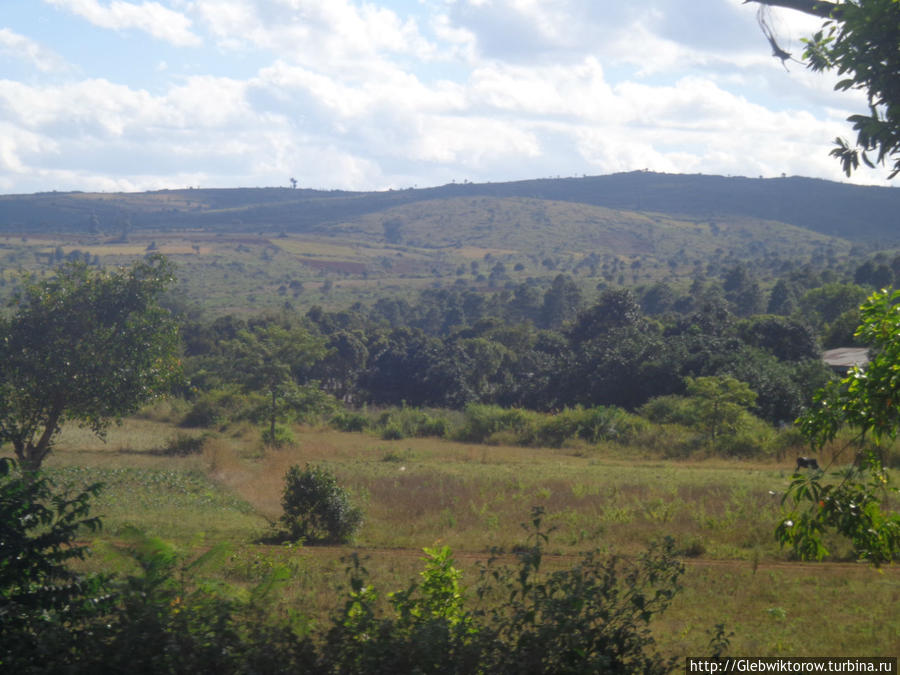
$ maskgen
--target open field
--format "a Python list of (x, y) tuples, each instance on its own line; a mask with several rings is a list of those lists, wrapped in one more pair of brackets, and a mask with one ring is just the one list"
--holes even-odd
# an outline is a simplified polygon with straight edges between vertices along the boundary
[[(342, 599), (335, 589), (343, 580), (342, 556), (356, 549), (369, 558), (366, 567), (383, 593), (405, 587), (421, 567), (421, 547), (449, 544), (469, 585), (477, 578), (477, 567), (495, 546), (509, 556), (526, 539), (521, 524), (534, 504), (546, 508), (546, 522), (556, 528), (550, 537), (548, 567), (571, 564), (579, 552), (597, 548), (631, 557), (662, 536), (673, 536), (686, 564), (685, 588), (654, 629), (664, 652), (681, 655), (704, 655), (713, 625), (724, 622), (731, 636), (731, 655), (896, 655), (900, 650), (900, 574), (896, 568), (877, 569), (845, 560), (816, 564), (794, 562), (775, 545), (772, 534), (779, 511), (779, 493), (788, 485), (791, 465), (729, 461), (677, 462), (627, 456), (615, 445), (570, 449), (541, 449), (475, 445), (428, 439), (382, 440), (373, 436), (307, 428), (295, 428), (297, 444), (283, 450), (262, 452), (256, 428), (238, 426), (209, 436), (200, 455), (173, 458), (159, 453), (180, 430), (164, 422), (135, 418), (112, 430), (105, 444), (80, 429), (67, 429), (47, 466), (59, 481), (103, 480), (108, 487), (93, 511), (105, 520), (89, 565), (117, 570), (123, 563), (115, 553), (119, 536), (131, 525), (175, 543), (189, 555), (221, 540), (230, 543), (231, 555), (204, 573), (238, 584), (252, 584), (277, 562), (287, 563), (295, 574), (282, 599), (314, 617), (325, 617)], [(259, 544), (279, 515), (283, 475), (289, 466), (308, 462), (328, 465), (364, 508), (367, 519), (353, 547), (285, 547)]]

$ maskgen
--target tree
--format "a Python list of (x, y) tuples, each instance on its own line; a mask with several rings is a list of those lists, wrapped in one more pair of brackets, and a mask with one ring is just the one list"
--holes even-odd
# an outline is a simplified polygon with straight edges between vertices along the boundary
[(746, 410), (755, 403), (757, 395), (747, 384), (730, 376), (724, 375), (693, 378), (689, 377), (685, 379), (687, 394), (697, 399), (697, 424), (706, 431), (711, 447), (715, 448), (719, 438), (723, 433), (735, 433)]
[[(866, 91), (869, 115), (857, 114), (848, 118), (857, 134), (855, 147), (843, 138), (837, 138), (831, 155), (837, 158), (848, 176), (859, 166), (860, 160), (872, 168), (875, 163), (884, 164), (889, 157), (894, 163), (888, 178), (894, 178), (900, 170), (900, 44), (900, 3), (895, 0), (845, 0), (841, 2), (822, 2), (818, 0), (745, 0), (767, 6), (786, 7), (825, 19), (822, 28), (807, 40), (803, 56), (808, 67), (815, 72), (834, 71), (842, 77), (835, 86), (836, 90), (845, 91), (853, 89)], [(779, 47), (761, 14), (760, 23), (778, 58), (787, 59), (791, 55)], [(875, 152), (874, 162), (868, 155)]]
[(582, 293), (571, 277), (560, 274), (555, 277), (549, 289), (545, 292), (541, 314), (542, 327), (549, 328), (557, 328), (575, 317), (582, 303)]
[(855, 335), (870, 347), (871, 360), (865, 370), (854, 366), (845, 378), (828, 384), (817, 393), (810, 409), (799, 421), (801, 429), (813, 448), (820, 448), (833, 441), (844, 427), (853, 430), (854, 436), (843, 449), (864, 447), (862, 460), (832, 475), (836, 480), (827, 480), (822, 471), (796, 475), (783, 499), (790, 507), (775, 533), (783, 545), (791, 545), (800, 557), (820, 559), (829, 553), (822, 538), (826, 531), (833, 530), (850, 540), (857, 555), (876, 564), (895, 561), (900, 555), (900, 514), (890, 510), (888, 495), (892, 490), (879, 448), (881, 441), (896, 438), (900, 424), (900, 292), (881, 291), (870, 296), (860, 309), (861, 323)]
[(256, 327), (252, 330), (240, 331), (236, 339), (229, 343), (227, 350), (231, 358), (232, 377), (249, 390), (264, 391), (269, 399), (268, 414), (269, 425), (268, 440), (274, 444), (276, 437), (276, 422), (281, 408), (280, 403), (290, 398), (296, 391), (298, 380), (303, 379), (303, 372), (325, 355), (324, 341), (312, 335), (301, 327), (285, 327), (273, 321)]
[(50, 451), (63, 422), (73, 420), (102, 436), (111, 423), (131, 413), (148, 400), (164, 392), (178, 379), (180, 371), (178, 330), (169, 312), (159, 305), (160, 294), (174, 279), (172, 266), (162, 256), (151, 256), (127, 268), (109, 272), (90, 272), (84, 263), (70, 263), (60, 268), (54, 278), (38, 283), (27, 283), (12, 315), (0, 317), (0, 443), (10, 442), (25, 473), (32, 474), (38, 470)]

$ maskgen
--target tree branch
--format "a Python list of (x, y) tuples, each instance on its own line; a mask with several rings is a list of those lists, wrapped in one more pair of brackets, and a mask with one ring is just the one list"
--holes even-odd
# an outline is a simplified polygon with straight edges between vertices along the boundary
[(791, 9), (827, 19), (839, 17), (842, 12), (842, 8), (839, 3), (816, 0), (744, 0), (744, 5), (753, 2), (765, 5)]

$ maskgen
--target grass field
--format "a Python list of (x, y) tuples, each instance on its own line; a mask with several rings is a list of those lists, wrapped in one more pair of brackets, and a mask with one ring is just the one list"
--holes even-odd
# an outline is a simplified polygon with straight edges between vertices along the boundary
[[(374, 583), (385, 592), (404, 588), (421, 567), (421, 548), (449, 544), (469, 585), (475, 582), (477, 566), (494, 546), (509, 555), (526, 539), (521, 526), (534, 504), (546, 507), (546, 522), (554, 527), (549, 546), (549, 567), (571, 564), (579, 552), (598, 548), (632, 557), (660, 536), (673, 536), (686, 564), (685, 589), (656, 624), (657, 639), (665, 653), (681, 655), (705, 655), (712, 627), (721, 622), (733, 633), (729, 653), (745, 655), (891, 656), (900, 653), (900, 574), (896, 568), (875, 569), (846, 559), (817, 564), (795, 562), (775, 545), (772, 535), (779, 512), (779, 495), (788, 483), (791, 465), (717, 460), (689, 463), (625, 456), (617, 445), (558, 450), (475, 445), (428, 439), (385, 441), (373, 436), (309, 428), (295, 428), (296, 445), (282, 450), (263, 452), (254, 427), (236, 427), (207, 438), (202, 454), (175, 458), (160, 452), (181, 431), (165, 422), (135, 418), (112, 430), (105, 444), (80, 429), (67, 428), (47, 466), (59, 482), (101, 480), (108, 485), (93, 511), (105, 521), (89, 566), (116, 570), (125, 563), (116, 553), (118, 539), (131, 525), (175, 543), (187, 556), (222, 540), (230, 544), (230, 555), (205, 573), (238, 584), (252, 584), (276, 563), (287, 563), (295, 575), (282, 600), (319, 619), (342, 601), (336, 588), (343, 580), (341, 557), (356, 549), (366, 556)], [(259, 544), (279, 515), (283, 476), (289, 466), (306, 462), (328, 465), (363, 507), (367, 519), (353, 546), (302, 548)]]

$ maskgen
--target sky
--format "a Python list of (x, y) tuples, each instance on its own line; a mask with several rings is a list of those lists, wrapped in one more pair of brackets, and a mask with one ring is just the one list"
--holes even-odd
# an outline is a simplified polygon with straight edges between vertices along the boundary
[[(606, 174), (646, 169), (657, 172), (774, 177), (784, 174), (848, 181), (829, 153), (835, 136), (853, 137), (846, 116), (866, 110), (861, 93), (833, 92), (835, 77), (808, 72), (801, 63), (777, 61), (756, 21), (757, 5), (731, 0), (0, 0), (0, 194), (52, 191), (139, 191), (171, 188), (289, 186), (292, 177), (301, 188), (375, 190), (480, 182)], [(800, 58), (803, 40), (821, 22), (791, 10), (772, 8), (769, 19), (783, 47)], [(855, 173), (851, 182), (887, 185), (884, 167)]]

